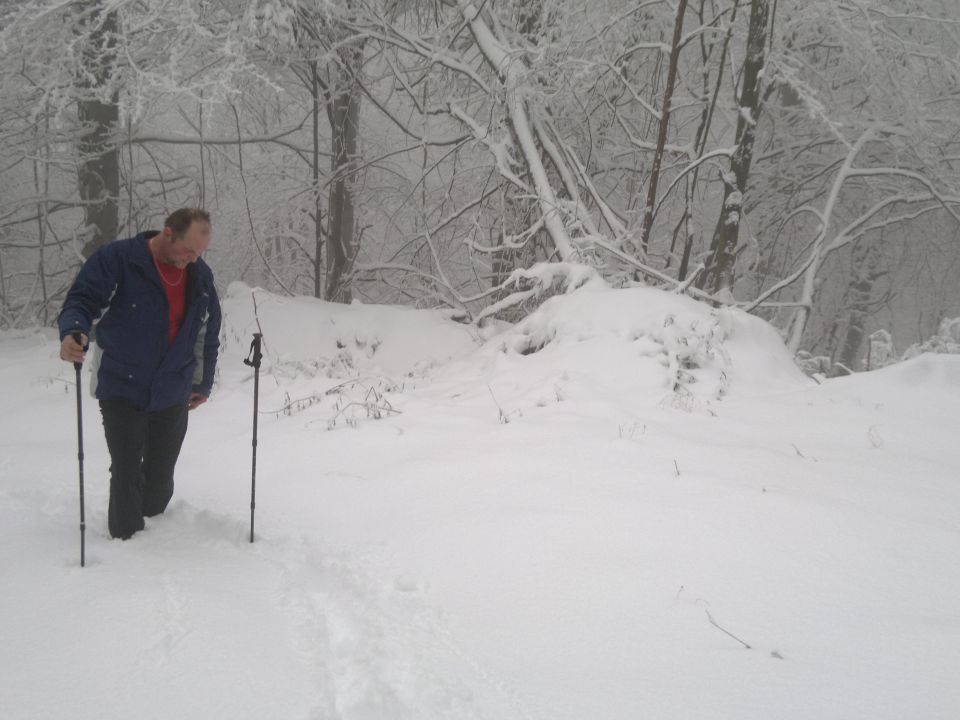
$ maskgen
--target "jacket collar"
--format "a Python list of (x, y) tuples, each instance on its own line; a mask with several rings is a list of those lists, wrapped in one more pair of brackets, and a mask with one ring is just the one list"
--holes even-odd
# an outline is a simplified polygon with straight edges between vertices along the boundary
[(130, 257), (136, 264), (146, 269), (153, 268), (153, 260), (146, 241), (160, 232), (150, 230), (137, 234), (133, 239)]
[[(159, 231), (149, 230), (138, 234), (132, 240), (132, 246), (130, 257), (132, 261), (143, 269), (147, 277), (151, 278), (159, 287), (163, 287), (147, 244), (147, 240), (154, 236), (159, 234)], [(198, 266), (204, 260), (198, 259), (193, 263), (187, 264), (188, 297), (193, 297), (198, 286), (196, 282)]]

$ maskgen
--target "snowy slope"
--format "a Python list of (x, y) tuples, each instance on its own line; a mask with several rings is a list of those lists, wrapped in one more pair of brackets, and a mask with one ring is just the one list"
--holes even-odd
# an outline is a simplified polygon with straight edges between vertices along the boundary
[[(586, 290), (552, 299), (522, 324), (477, 330), (451, 322), (441, 313), (276, 297), (235, 284), (225, 299), (224, 349), (216, 395), (192, 416), (173, 505), (130, 542), (109, 541), (106, 536), (106, 455), (95, 404), (85, 397), (88, 567), (79, 567), (74, 371), (56, 358), (55, 341), (46, 333), (0, 335), (0, 366), (8, 398), (0, 435), (0, 575), (0, 718), (533, 718), (546, 720), (656, 718), (953, 718), (960, 715), (960, 609), (960, 449), (957, 445), (960, 364), (955, 356), (926, 356), (874, 373), (817, 385), (797, 373), (774, 331), (757, 319), (652, 290)], [(265, 338), (258, 459), (256, 543), (248, 543), (253, 373), (241, 361), (258, 326)]]

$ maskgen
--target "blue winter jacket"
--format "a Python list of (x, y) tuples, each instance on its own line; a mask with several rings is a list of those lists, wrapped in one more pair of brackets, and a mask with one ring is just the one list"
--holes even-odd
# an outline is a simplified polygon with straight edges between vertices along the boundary
[(95, 369), (95, 396), (100, 399), (125, 399), (139, 409), (153, 411), (187, 403), (191, 391), (208, 397), (212, 387), (218, 351), (221, 314), (211, 269), (201, 258), (187, 266), (187, 297), (183, 323), (172, 345), (168, 341), (169, 307), (161, 279), (146, 243), (157, 232), (146, 232), (129, 239), (115, 241), (102, 246), (85, 262), (67, 296), (59, 318), (60, 339), (77, 330), (89, 336), (95, 321), (99, 364)]

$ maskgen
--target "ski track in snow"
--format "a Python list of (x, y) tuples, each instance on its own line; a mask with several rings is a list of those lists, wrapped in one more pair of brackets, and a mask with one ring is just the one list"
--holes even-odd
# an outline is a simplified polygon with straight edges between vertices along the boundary
[[(490, 676), (473, 665), (456, 646), (433, 611), (401, 588), (372, 584), (357, 567), (336, 559), (324, 558), (313, 545), (301, 538), (286, 550), (279, 599), (289, 618), (293, 646), (299, 651), (317, 679), (317, 694), (309, 716), (311, 720), (331, 717), (354, 719), (435, 717), (440, 718), (529, 717), (517, 707), (511, 709), (508, 697), (494, 715), (487, 715), (478, 704), (477, 692), (490, 696)], [(465, 680), (474, 677), (473, 687)]]

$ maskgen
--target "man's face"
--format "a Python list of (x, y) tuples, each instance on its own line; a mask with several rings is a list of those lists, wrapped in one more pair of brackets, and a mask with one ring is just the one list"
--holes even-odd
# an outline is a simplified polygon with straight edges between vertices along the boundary
[(192, 221), (182, 237), (178, 238), (174, 237), (170, 228), (164, 228), (161, 235), (163, 239), (158, 248), (159, 260), (165, 264), (183, 268), (194, 262), (209, 248), (211, 231), (210, 224), (201, 220)]

